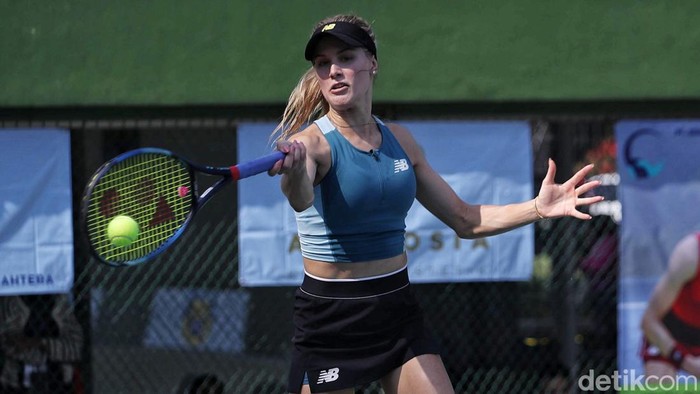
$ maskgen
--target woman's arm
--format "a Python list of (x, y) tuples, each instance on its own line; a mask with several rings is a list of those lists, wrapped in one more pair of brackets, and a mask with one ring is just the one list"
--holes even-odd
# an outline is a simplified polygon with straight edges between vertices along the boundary
[(428, 163), (423, 152), (408, 130), (392, 123), (391, 128), (412, 161), (417, 181), (417, 199), (425, 208), (455, 231), (462, 238), (478, 238), (502, 233), (533, 222), (541, 218), (571, 216), (581, 219), (590, 219), (590, 216), (578, 211), (575, 207), (590, 204), (603, 200), (601, 196), (582, 198), (580, 196), (598, 186), (598, 181), (584, 182), (586, 176), (592, 169), (592, 165), (586, 166), (563, 184), (554, 184), (556, 167), (553, 161), (549, 160), (549, 168), (537, 198), (519, 203), (504, 205), (473, 205), (462, 201), (449, 185)]
[(278, 161), (268, 173), (270, 176), (281, 175), (281, 190), (288, 200), (291, 206), (295, 211), (300, 212), (306, 209), (313, 204), (314, 196), (313, 188), (318, 166), (317, 161), (319, 145), (319, 137), (312, 133), (311, 127), (293, 136), (287, 141), (278, 141), (277, 149), (287, 154), (283, 160)]

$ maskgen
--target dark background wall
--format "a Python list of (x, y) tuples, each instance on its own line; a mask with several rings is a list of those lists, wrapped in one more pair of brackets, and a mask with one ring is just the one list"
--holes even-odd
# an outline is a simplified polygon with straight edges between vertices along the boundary
[(307, 65), (301, 53), (312, 25), (320, 18), (342, 12), (355, 12), (374, 23), (379, 42), (380, 77), (375, 91), (377, 102), (528, 101), (694, 98), (700, 96), (700, 73), (695, 72), (700, 61), (698, 46), (700, 1), (625, 0), (549, 1), (536, 0), (462, 1), (371, 0), (245, 1), (124, 0), (118, 1), (71, 0), (0, 0), (0, 107), (122, 105), (262, 104), (282, 103)]

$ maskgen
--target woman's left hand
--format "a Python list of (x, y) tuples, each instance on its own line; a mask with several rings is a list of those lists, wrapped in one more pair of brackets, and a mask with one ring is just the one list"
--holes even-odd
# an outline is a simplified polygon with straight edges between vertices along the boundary
[(577, 210), (578, 206), (590, 205), (604, 200), (602, 196), (580, 197), (600, 185), (600, 181), (585, 181), (588, 174), (593, 168), (592, 164), (587, 165), (573, 175), (572, 177), (562, 184), (556, 184), (554, 180), (556, 172), (556, 163), (550, 158), (548, 161), (548, 170), (535, 201), (536, 207), (540, 215), (546, 218), (551, 218), (565, 216), (571, 216), (580, 219), (586, 220), (591, 219), (591, 216)]

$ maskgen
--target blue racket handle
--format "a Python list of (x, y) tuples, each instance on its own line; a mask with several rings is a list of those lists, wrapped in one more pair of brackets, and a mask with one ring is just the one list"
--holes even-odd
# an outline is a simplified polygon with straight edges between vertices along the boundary
[(272, 153), (252, 160), (244, 163), (241, 163), (230, 168), (231, 174), (234, 180), (240, 180), (269, 170), (276, 162), (284, 157), (285, 153), (278, 151)]

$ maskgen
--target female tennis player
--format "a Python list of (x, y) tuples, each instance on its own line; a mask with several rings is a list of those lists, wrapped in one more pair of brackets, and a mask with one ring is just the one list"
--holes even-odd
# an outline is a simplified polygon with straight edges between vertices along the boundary
[[(583, 181), (592, 166), (585, 167), (563, 184), (554, 184), (556, 166), (552, 160), (537, 198), (529, 201), (505, 206), (471, 205), (463, 202), (445, 181), (432, 169), (409, 130), (396, 124), (386, 124), (372, 114), (373, 83), (379, 67), (374, 34), (366, 21), (354, 15), (340, 15), (323, 20), (316, 25), (305, 49), (305, 57), (312, 64), (291, 94), (278, 130), (277, 149), (288, 154), (269, 171), (269, 175), (281, 174), (281, 188), (295, 212), (306, 274), (295, 298), (293, 349), (288, 388), (291, 393), (325, 392), (353, 393), (355, 387), (379, 380), (386, 393), (452, 393), (453, 389), (435, 343), (426, 331), (422, 313), (410, 290), (404, 244), (405, 218), (415, 198), (463, 238), (477, 238), (501, 233), (546, 217), (572, 216), (581, 219), (591, 219), (576, 207), (599, 202), (603, 197), (579, 197), (599, 184)], [(300, 131), (301, 127), (311, 120), (316, 122)]]
[(674, 377), (681, 370), (700, 378), (700, 232), (694, 232), (683, 237), (676, 245), (669, 259), (668, 268), (657, 284), (650, 298), (642, 318), (641, 327), (644, 334), (641, 353), (645, 368), (645, 377), (652, 378)]

